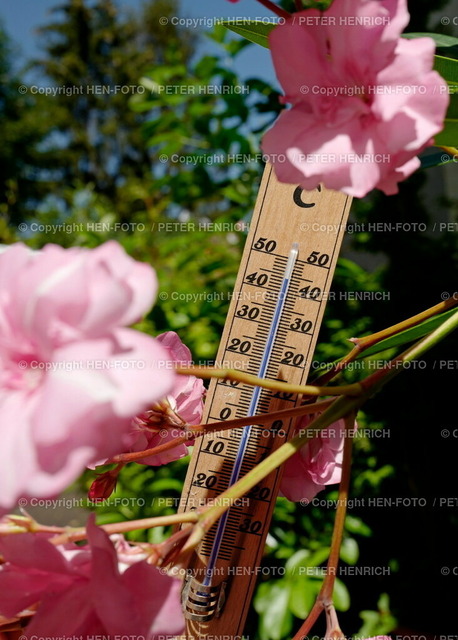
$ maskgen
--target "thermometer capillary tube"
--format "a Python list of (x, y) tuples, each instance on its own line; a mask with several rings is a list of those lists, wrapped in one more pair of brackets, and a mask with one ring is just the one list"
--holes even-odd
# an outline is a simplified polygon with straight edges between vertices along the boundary
[[(287, 296), (299, 249), (299, 244), (294, 242), (290, 251), (284, 274), (280, 291), (265, 346), (258, 374), (258, 378), (264, 378), (267, 371)], [(203, 586), (210, 586), (215, 566), (222, 542), (229, 513), (228, 509), (220, 518), (206, 572), (203, 582)], [(236, 483), (239, 477), (246, 449), (252, 430), (252, 425), (244, 428), (229, 482), (229, 487)], [(256, 415), (261, 391), (261, 387), (255, 387), (247, 413), (248, 417)]]

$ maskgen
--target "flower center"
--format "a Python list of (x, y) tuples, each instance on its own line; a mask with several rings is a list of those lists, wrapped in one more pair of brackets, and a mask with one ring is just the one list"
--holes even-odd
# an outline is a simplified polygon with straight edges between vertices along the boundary
[(2, 379), (2, 386), (6, 387), (12, 390), (32, 391), (40, 384), (45, 374), (45, 363), (29, 355), (24, 357), (19, 356), (4, 364), (3, 370), (1, 375)]

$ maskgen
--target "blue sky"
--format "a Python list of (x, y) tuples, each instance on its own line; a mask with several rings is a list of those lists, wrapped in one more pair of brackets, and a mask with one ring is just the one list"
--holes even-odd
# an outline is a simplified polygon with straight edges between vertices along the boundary
[[(26, 60), (38, 55), (36, 28), (47, 23), (50, 18), (50, 11), (51, 7), (61, 4), (63, 0), (4, 0), (0, 4), (0, 18), (4, 23), (8, 33), (17, 46), (16, 66), (20, 67)], [(243, 17), (257, 18), (272, 17), (271, 13), (255, 0), (244, 0), (236, 4), (225, 0), (181, 0), (181, 14), (186, 17), (206, 18)], [(252, 76), (260, 77), (264, 79), (278, 87), (268, 51), (259, 47), (253, 46), (242, 52), (235, 62), (235, 69), (242, 80)], [(451, 0), (446, 9), (438, 12), (437, 19), (442, 15), (458, 16), (458, 0)], [(136, 8), (142, 4), (144, 0), (114, 0), (120, 8)], [(214, 51), (214, 45), (202, 38), (201, 51)], [(202, 25), (197, 28), (200, 33), (205, 34), (206, 27)], [(413, 11), (415, 0), (410, 0), (409, 5)]]
[[(30, 58), (38, 55), (36, 28), (47, 23), (50, 19), (50, 9), (54, 6), (62, 4), (62, 0), (8, 0), (0, 3), (0, 17), (10, 37), (17, 46), (16, 66), (19, 67)], [(225, 0), (181, 0), (181, 14), (186, 17), (206, 18), (237, 17), (246, 17), (259, 18), (272, 15), (255, 0), (243, 0), (243, 3), (234, 4)], [(273, 71), (268, 51), (254, 46), (241, 53), (235, 65), (235, 69), (242, 79), (255, 75), (275, 84), (275, 75)], [(142, 0), (115, 0), (119, 8), (133, 8), (138, 7), (142, 4)], [(204, 38), (200, 50), (210, 51), (214, 50), (212, 43), (206, 42)], [(205, 34), (206, 27), (202, 25), (197, 28), (200, 33)]]

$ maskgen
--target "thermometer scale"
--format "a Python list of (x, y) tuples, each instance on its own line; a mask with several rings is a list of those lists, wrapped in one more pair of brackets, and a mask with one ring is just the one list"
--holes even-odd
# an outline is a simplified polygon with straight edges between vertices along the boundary
[[(265, 170), (217, 358), (216, 367), (234, 369), (268, 379), (277, 379), (296, 384), (306, 383), (351, 203), (350, 196), (319, 187), (312, 191), (279, 183), (270, 165)], [(202, 640), (207, 637), (223, 636), (228, 639), (241, 637), (252, 596), (281, 477), (281, 470), (277, 469), (227, 511), (206, 535), (190, 561), (182, 595), (187, 637)], [(194, 510), (207, 504), (285, 442), (291, 431), (293, 418), (206, 435), (196, 441), (182, 494), (181, 511)], [(300, 401), (297, 395), (266, 390), (236, 382), (212, 380), (205, 404), (204, 423), (257, 415), (296, 406)]]

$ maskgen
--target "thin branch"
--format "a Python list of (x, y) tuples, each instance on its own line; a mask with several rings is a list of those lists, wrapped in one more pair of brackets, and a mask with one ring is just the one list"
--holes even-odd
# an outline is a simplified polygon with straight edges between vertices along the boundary
[(269, 0), (258, 0), (259, 3), (279, 16), (286, 19), (291, 17), (291, 14), (280, 7), (279, 7)]
[(158, 455), (174, 448), (184, 443), (190, 439), (211, 433), (260, 424), (264, 424), (272, 422), (278, 419), (286, 419), (299, 416), (319, 413), (329, 407), (333, 400), (326, 400), (321, 402), (296, 407), (292, 409), (287, 409), (265, 414), (237, 419), (193, 426), (185, 425), (187, 430), (185, 434), (167, 442), (161, 445), (140, 451), (119, 454), (106, 461), (104, 464), (124, 463), (133, 462), (154, 455)]
[[(198, 519), (198, 513), (193, 511), (176, 514), (129, 521), (99, 525), (107, 534), (111, 535), (115, 533), (124, 533), (140, 529), (147, 529), (159, 526), (168, 526), (186, 522), (189, 523), (195, 523)], [(86, 527), (82, 527), (73, 529), (65, 528), (61, 528), (62, 533), (50, 539), (50, 542), (56, 545), (83, 540), (87, 538)], [(42, 529), (36, 529), (37, 532)]]
[(338, 396), (343, 395), (354, 396), (358, 396), (362, 390), (359, 383), (331, 387), (311, 385), (297, 385), (288, 383), (283, 381), (266, 379), (232, 369), (219, 369), (211, 367), (182, 367), (178, 366), (175, 371), (182, 375), (192, 375), (202, 378), (214, 378), (241, 382), (249, 385), (262, 387), (270, 390), (281, 391), (309, 396)]

